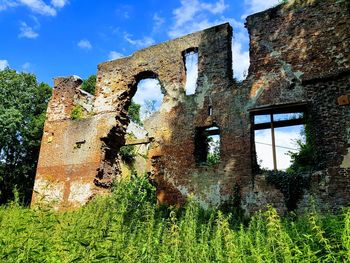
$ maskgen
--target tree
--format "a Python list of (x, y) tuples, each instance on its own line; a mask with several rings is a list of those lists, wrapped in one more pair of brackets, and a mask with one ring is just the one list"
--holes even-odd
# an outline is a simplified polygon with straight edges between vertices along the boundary
[(84, 80), (83, 81), (81, 89), (93, 95), (94, 95), (95, 91), (96, 83), (96, 75), (91, 75), (88, 79)]
[(144, 113), (145, 117), (143, 118), (147, 119), (148, 118), (157, 110), (156, 107), (157, 100), (153, 100), (155, 99), (151, 100), (144, 100)]
[(142, 125), (142, 122), (140, 118), (140, 111), (141, 105), (136, 103), (133, 101), (131, 101), (131, 103), (128, 109), (128, 113), (130, 120), (131, 120), (136, 123), (140, 125)]
[(48, 101), (53, 90), (46, 84), (37, 82), (36, 78), (33, 74), (19, 73), (8, 68), (0, 72), (0, 205), (14, 198), (13, 190), (17, 190), (20, 200), (26, 204), (30, 201), (35, 174), (46, 111)]

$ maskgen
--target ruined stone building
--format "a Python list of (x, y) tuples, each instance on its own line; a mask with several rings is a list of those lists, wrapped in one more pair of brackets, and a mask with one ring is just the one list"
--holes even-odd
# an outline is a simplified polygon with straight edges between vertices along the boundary
[[(121, 173), (119, 150), (127, 141), (126, 130), (129, 123), (128, 108), (141, 80), (147, 78), (159, 79), (164, 97), (160, 109), (144, 122), (145, 135), (128, 144), (147, 144), (146, 169), (157, 186), (158, 201), (180, 205), (190, 193), (204, 206), (217, 205), (234, 200), (234, 195), (239, 195), (239, 205), (248, 212), (270, 203), (282, 211), (286, 210), (284, 194), (274, 185), (269, 183), (258, 168), (254, 140), (254, 129), (288, 126), (307, 122), (315, 143), (314, 156), (317, 162), (310, 176), (310, 184), (298, 201), (298, 206), (303, 208), (311, 195), (321, 205), (337, 208), (350, 204), (350, 30), (349, 7), (346, 1), (323, 0), (307, 6), (275, 7), (248, 17), (246, 23), (250, 39), (250, 66), (247, 78), (240, 84), (233, 79), (232, 63), (241, 63), (233, 58), (231, 49), (233, 33), (231, 26), (227, 23), (137, 51), (131, 56), (98, 64), (96, 91), (93, 96), (80, 89), (82, 81), (76, 77), (60, 77), (55, 79), (53, 95), (48, 107), (32, 202), (48, 201), (61, 208), (78, 206), (88, 201), (92, 196), (104, 192)], [(190, 52), (198, 54), (198, 75), (196, 91), (191, 95), (185, 95), (186, 71), (184, 57)], [(209, 152), (205, 146), (208, 134), (220, 135), (220, 161), (211, 166), (204, 163)], [(273, 121), (273, 115), (282, 113), (303, 113), (300, 118), (278, 121)], [(73, 120), (71, 112), (78, 104), (83, 110), (84, 118)], [(272, 119), (267, 123), (254, 123), (255, 116), (269, 115)]]

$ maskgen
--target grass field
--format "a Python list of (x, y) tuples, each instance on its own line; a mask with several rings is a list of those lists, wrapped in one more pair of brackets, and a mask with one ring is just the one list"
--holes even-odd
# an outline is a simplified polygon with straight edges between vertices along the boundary
[(344, 210), (337, 215), (320, 214), (313, 209), (303, 215), (280, 218), (274, 209), (270, 207), (256, 214), (250, 220), (216, 210), (204, 211), (194, 202), (190, 202), (182, 209), (158, 207), (154, 204), (154, 190), (144, 178), (137, 178), (130, 181), (121, 182), (114, 190), (111, 196), (98, 198), (78, 210), (67, 212), (59, 212), (41, 207), (33, 209), (24, 208), (14, 203), (0, 207), (0, 262), (202, 262), (350, 262), (350, 210)]

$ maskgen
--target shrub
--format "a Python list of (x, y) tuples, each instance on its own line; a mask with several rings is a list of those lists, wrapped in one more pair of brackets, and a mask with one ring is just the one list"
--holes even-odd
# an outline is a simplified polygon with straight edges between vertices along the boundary
[(75, 105), (72, 110), (71, 113), (71, 119), (74, 120), (78, 120), (83, 118), (84, 116), (84, 108), (80, 105)]

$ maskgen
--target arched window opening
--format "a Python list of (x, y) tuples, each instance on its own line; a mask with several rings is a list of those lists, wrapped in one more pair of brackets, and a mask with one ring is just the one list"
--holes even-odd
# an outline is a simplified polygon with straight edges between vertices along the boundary
[[(139, 118), (141, 123), (145, 120), (149, 118), (155, 112), (159, 111), (164, 96), (161, 90), (161, 84), (157, 78), (146, 78), (139, 81), (137, 85), (137, 90), (132, 100), (131, 109), (135, 108), (135, 103), (139, 109)], [(129, 116), (130, 114), (130, 106), (129, 108)]]
[(136, 171), (138, 174), (142, 174), (146, 173), (147, 161), (145, 157), (148, 153), (149, 144), (152, 139), (147, 129), (144, 125), (145, 121), (152, 116), (155, 112), (159, 111), (164, 96), (161, 90), (161, 85), (157, 77), (157, 75), (152, 72), (147, 71), (142, 73), (136, 77), (137, 85), (136, 90), (128, 109), (128, 116), (130, 121), (125, 134), (125, 145), (121, 147), (119, 153), (122, 161), (121, 164), (123, 176), (128, 176)]

